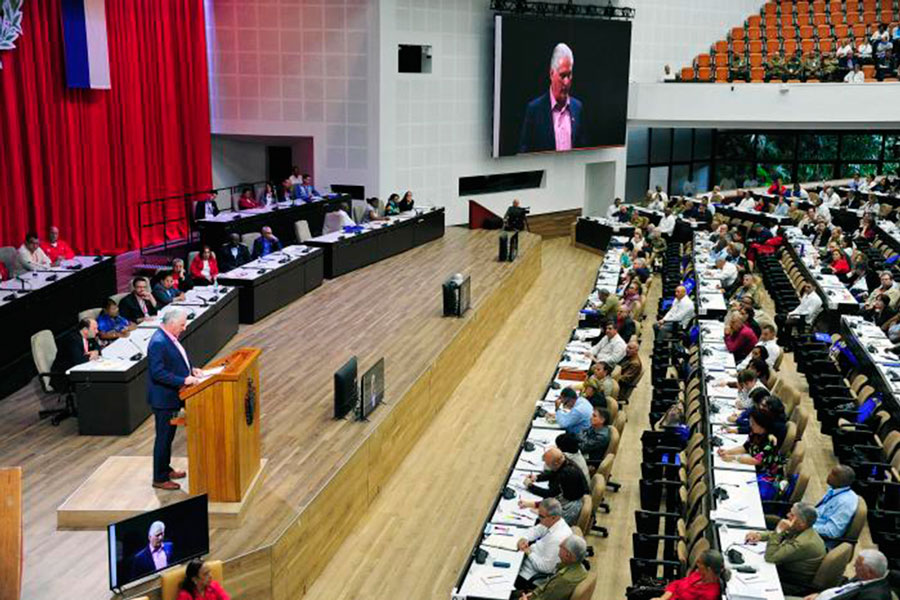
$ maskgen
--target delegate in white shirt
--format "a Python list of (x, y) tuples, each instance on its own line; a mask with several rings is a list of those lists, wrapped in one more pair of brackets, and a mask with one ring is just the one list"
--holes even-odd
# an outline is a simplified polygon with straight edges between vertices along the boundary
[(844, 80), (845, 83), (865, 83), (865, 74), (861, 71), (857, 72), (851, 71), (845, 75)]
[(665, 322), (677, 322), (682, 326), (686, 326), (694, 316), (695, 311), (693, 302), (687, 294), (680, 299), (675, 299), (669, 310), (664, 316), (662, 320)]
[(676, 222), (676, 217), (673, 215), (669, 215), (663, 217), (660, 222), (658, 228), (661, 233), (668, 234), (672, 234), (674, 230)]
[(813, 324), (816, 318), (821, 311), (822, 307), (822, 300), (817, 293), (813, 291), (801, 298), (801, 304), (787, 314), (790, 316), (800, 316), (805, 317), (806, 323), (810, 325)]
[(526, 579), (530, 579), (538, 574), (549, 575), (553, 573), (559, 562), (559, 549), (560, 543), (571, 535), (571, 527), (561, 518), (550, 528), (538, 524), (525, 531), (523, 537), (532, 543), (530, 553), (524, 560), (519, 574)]
[(756, 204), (755, 200), (751, 197), (747, 196), (749, 197), (745, 197), (737, 207), (738, 210), (744, 210), (742, 211), (752, 210), (755, 208)]
[(726, 261), (721, 270), (716, 269), (716, 275), (720, 280), (724, 288), (729, 288), (733, 285), (737, 278), (738, 273), (736, 265), (733, 263)]
[(27, 270), (32, 271), (42, 267), (46, 268), (53, 266), (49, 258), (39, 246), (33, 253), (23, 244), (18, 250), (19, 261), (22, 267)]
[(616, 334), (612, 339), (605, 335), (602, 338), (596, 345), (591, 348), (591, 352), (596, 362), (605, 362), (612, 366), (617, 365), (624, 357), (626, 353), (626, 343), (620, 335)]
[[(773, 367), (782, 350), (778, 345), (776, 340), (771, 340), (767, 341), (760, 341), (755, 345), (765, 347), (768, 353), (768, 357), (765, 362), (771, 367)], [(752, 354), (748, 354), (746, 358), (736, 367), (739, 370), (747, 368), (752, 358)]]

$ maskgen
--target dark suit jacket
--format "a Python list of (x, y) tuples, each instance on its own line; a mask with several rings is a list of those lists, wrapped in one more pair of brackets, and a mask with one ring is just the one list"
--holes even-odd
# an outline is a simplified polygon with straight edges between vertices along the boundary
[(200, 220), (206, 218), (205, 207), (206, 203), (211, 203), (212, 207), (213, 216), (219, 215), (219, 210), (215, 202), (207, 200), (200, 200), (195, 205), (194, 217), (195, 221)]
[[(150, 552), (149, 545), (145, 545), (143, 549), (134, 555), (132, 559), (131, 571), (131, 575), (134, 580), (156, 571), (156, 567)], [(172, 558), (173, 546), (171, 542), (163, 542), (163, 550), (167, 558), (168, 565), (172, 566)]]
[(181, 405), (178, 392), (186, 377), (190, 375), (190, 368), (185, 363), (178, 349), (161, 328), (155, 332), (151, 338), (147, 351), (149, 368), (148, 389), (147, 398), (151, 407), (156, 410), (169, 410), (176, 411), (180, 409)]
[[(254, 241), (253, 248), (252, 256), (254, 259), (263, 256), (264, 244), (263, 238), (259, 237)], [(280, 241), (276, 239), (275, 241), (270, 242), (271, 246), (270, 252), (278, 251), (282, 249), (282, 245)]]
[[(70, 368), (88, 361), (89, 359), (85, 354), (84, 350), (83, 339), (79, 331), (76, 330), (67, 334), (61, 338), (57, 344), (57, 354), (51, 367), (51, 370), (56, 373), (63, 373)], [(61, 376), (51, 378), (51, 384), (55, 390), (60, 391), (64, 390), (66, 385), (66, 378)], [(99, 349), (96, 340), (88, 340), (89, 351)]]
[(158, 303), (158, 306), (163, 307), (171, 303), (177, 297), (180, 292), (177, 288), (166, 289), (162, 283), (157, 283), (153, 288), (152, 292)]
[[(132, 322), (136, 322), (140, 319), (145, 318), (137, 299), (133, 292), (123, 298), (119, 303), (119, 307), (120, 315)], [(148, 302), (147, 303), (148, 315), (153, 316), (157, 314), (157, 308)]]
[[(555, 134), (551, 116), (550, 91), (533, 100), (527, 105), (525, 118), (521, 129), (518, 152), (521, 153), (541, 151), (552, 151), (556, 149)], [(569, 106), (571, 117), (571, 122), (572, 149), (586, 146), (584, 138), (583, 107), (582, 102), (574, 97), (570, 97)]]
[(853, 589), (841, 594), (834, 596), (833, 600), (891, 600), (891, 588), (888, 578), (883, 578), (865, 584), (858, 588)]
[(221, 274), (239, 267), (245, 264), (251, 260), (250, 252), (244, 244), (238, 244), (238, 254), (236, 259), (231, 252), (231, 244), (225, 244), (222, 248), (216, 255), (219, 268)]

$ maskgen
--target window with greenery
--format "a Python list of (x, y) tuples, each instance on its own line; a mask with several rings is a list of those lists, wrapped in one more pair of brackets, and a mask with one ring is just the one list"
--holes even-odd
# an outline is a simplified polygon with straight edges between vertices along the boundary
[(776, 160), (780, 161), (793, 159), (795, 154), (796, 136), (791, 134), (762, 134), (757, 136), (756, 140), (757, 146), (757, 157), (762, 160)]
[(834, 179), (834, 165), (827, 163), (799, 163), (797, 180), (804, 182), (826, 180)]
[(841, 154), (842, 159), (861, 160), (880, 160), (882, 151), (883, 140), (883, 136), (878, 134), (849, 134), (842, 137)]
[(799, 134), (799, 158), (803, 159), (826, 160), (833, 160), (838, 158), (838, 146), (839, 136), (835, 134)]
[(890, 135), (885, 137), (885, 143), (884, 160), (893, 160), (900, 159), (900, 135)]
[(841, 176), (843, 178), (848, 178), (857, 173), (864, 177), (870, 175), (876, 175), (880, 174), (879, 163), (842, 163)]

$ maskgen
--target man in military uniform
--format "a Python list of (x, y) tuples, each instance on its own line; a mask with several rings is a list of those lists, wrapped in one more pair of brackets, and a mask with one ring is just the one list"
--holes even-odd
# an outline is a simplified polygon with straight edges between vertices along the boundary
[(819, 59), (815, 54), (809, 54), (803, 57), (801, 67), (801, 80), (805, 81), (811, 79), (820, 79), (820, 69), (821, 67)]
[(794, 54), (793, 54), (787, 62), (786, 69), (786, 75), (785, 79), (800, 79), (802, 70), (802, 56), (799, 50)]
[(731, 62), (730, 75), (732, 80), (739, 80), (748, 81), (750, 77), (749, 65), (742, 54), (734, 54)]
[(783, 55), (779, 53), (775, 53), (769, 57), (767, 65), (767, 76), (770, 81), (774, 80), (776, 81), (785, 79), (786, 71), (785, 61)]
[(831, 82), (836, 81), (840, 78), (839, 74), (840, 70), (840, 66), (837, 57), (833, 54), (824, 55), (822, 67), (822, 81)]

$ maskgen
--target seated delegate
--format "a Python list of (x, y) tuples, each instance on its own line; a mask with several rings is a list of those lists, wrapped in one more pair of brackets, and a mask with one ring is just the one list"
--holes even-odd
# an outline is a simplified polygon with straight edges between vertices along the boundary
[(229, 596), (218, 582), (212, 579), (211, 570), (207, 564), (200, 560), (195, 559), (190, 561), (186, 566), (185, 577), (180, 586), (176, 600), (231, 600)]
[(706, 550), (699, 555), (693, 568), (686, 577), (670, 582), (665, 589), (665, 594), (653, 600), (717, 600), (721, 598), (724, 585), (730, 578), (730, 571), (725, 567), (723, 556), (716, 550)]
[(73, 260), (75, 253), (68, 243), (59, 237), (59, 228), (53, 225), (48, 230), (48, 240), (40, 242), (41, 248), (53, 264), (58, 264), (64, 260)]
[(586, 459), (589, 464), (599, 464), (603, 459), (606, 454), (611, 438), (611, 429), (609, 423), (610, 419), (608, 410), (600, 407), (594, 407), (592, 413), (589, 427), (578, 434), (578, 439), (580, 448)]
[(818, 516), (814, 507), (801, 501), (793, 505), (787, 518), (780, 521), (773, 532), (749, 532), (745, 537), (746, 543), (753, 544), (763, 541), (767, 543), (765, 553), (765, 561), (777, 565), (780, 582), (785, 595), (800, 595), (812, 592), (811, 583), (826, 553), (825, 544), (813, 527)]
[(213, 284), (219, 273), (216, 257), (209, 246), (204, 245), (201, 250), (193, 259), (190, 266), (191, 276), (197, 285), (209, 285)]
[(128, 336), (131, 331), (137, 326), (120, 315), (118, 305), (113, 298), (108, 298), (97, 318), (98, 335), (101, 340), (110, 341)]
[[(543, 458), (546, 470), (537, 475), (530, 475), (525, 478), (524, 482), (530, 492), (544, 498), (556, 498), (562, 506), (562, 515), (566, 522), (571, 525), (576, 523), (581, 510), (584, 495), (589, 493), (589, 489), (579, 468), (572, 461), (568, 460), (560, 449), (554, 446), (545, 451)], [(519, 508), (537, 508), (537, 503), (519, 500)], [(546, 481), (549, 485), (545, 488), (534, 485), (534, 483)]]
[(141, 323), (145, 318), (157, 315), (159, 306), (157, 300), (151, 292), (149, 283), (145, 277), (135, 277), (132, 281), (132, 292), (121, 299), (119, 303), (119, 312), (125, 318), (134, 323)]
[(97, 322), (93, 319), (83, 319), (79, 321), (77, 330), (68, 334), (61, 339), (57, 346), (57, 353), (50, 370), (57, 375), (50, 379), (55, 390), (64, 390), (66, 383), (63, 374), (69, 369), (77, 365), (93, 360), (99, 359), (100, 353), (96, 337), (98, 332)]
[(519, 590), (530, 590), (536, 586), (535, 580), (551, 576), (560, 562), (559, 551), (559, 544), (572, 535), (571, 528), (562, 517), (562, 507), (559, 501), (554, 498), (545, 498), (538, 503), (537, 525), (525, 530), (517, 543), (518, 550), (525, 553), (514, 587)]
[(246, 245), (242, 244), (240, 234), (236, 233), (231, 233), (229, 242), (223, 246), (218, 254), (218, 259), (220, 262), (218, 266), (221, 272), (225, 273), (242, 266), (252, 260), (249, 250)]
[(295, 187), (295, 198), (299, 199), (305, 202), (309, 202), (317, 198), (322, 197), (322, 194), (313, 186), (311, 174), (303, 174), (302, 183)]
[(265, 225), (261, 231), (261, 236), (254, 241), (252, 256), (255, 259), (263, 257), (274, 252), (280, 251), (283, 247), (280, 241), (273, 233), (271, 227)]
[(344, 205), (333, 207), (330, 211), (326, 213), (323, 225), (323, 235), (342, 231), (344, 227), (352, 227), (356, 225), (347, 212), (348, 208)]
[(399, 203), (400, 212), (409, 212), (413, 210), (414, 204), (413, 195), (411, 191), (406, 191), (403, 197)]
[(188, 292), (194, 285), (192, 280), (185, 269), (184, 259), (179, 258), (173, 258), (171, 265), (175, 288), (182, 292)]
[(34, 271), (43, 268), (51, 268), (52, 262), (40, 247), (40, 243), (37, 234), (33, 232), (26, 233), (24, 243), (19, 247), (18, 252), (19, 262), (23, 269), (30, 271)]
[(171, 271), (166, 271), (161, 274), (158, 282), (154, 285), (152, 294), (156, 298), (159, 309), (175, 301), (184, 299), (184, 293), (174, 287), (174, 278)]
[(559, 560), (555, 570), (549, 578), (540, 582), (531, 592), (523, 592), (518, 600), (568, 600), (580, 582), (586, 579), (588, 574), (583, 563), (587, 555), (587, 545), (584, 539), (577, 535), (572, 534), (560, 543), (558, 552)]
[(580, 397), (574, 389), (570, 388), (564, 388), (561, 392), (556, 401), (556, 411), (554, 417), (555, 422), (569, 434), (576, 435), (590, 427), (591, 419), (592, 407), (589, 401), (585, 397)]
[(806, 596), (803, 600), (891, 600), (892, 594), (890, 582), (888, 578), (889, 571), (888, 558), (881, 552), (874, 549), (865, 549), (860, 551), (854, 563), (855, 576), (850, 579), (844, 579), (838, 586)]

